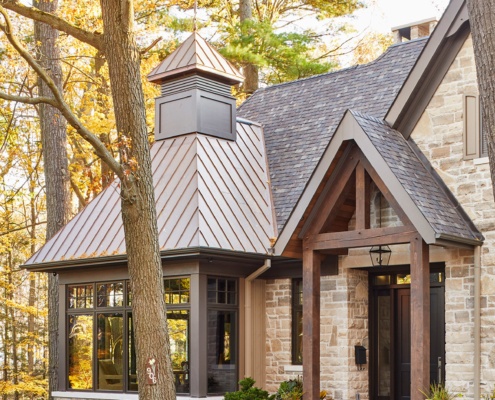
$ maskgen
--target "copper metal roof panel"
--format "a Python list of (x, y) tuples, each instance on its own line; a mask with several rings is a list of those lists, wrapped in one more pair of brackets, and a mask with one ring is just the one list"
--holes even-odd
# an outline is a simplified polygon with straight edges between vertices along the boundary
[[(235, 142), (198, 134), (192, 134), (157, 142), (152, 147), (151, 151), (160, 247), (163, 251), (202, 246), (227, 250), (266, 254), (272, 237), (276, 236), (263, 134), (261, 127), (250, 123), (237, 123), (238, 140)], [(89, 204), (36, 253), (27, 261), (26, 265), (55, 263), (71, 260), (125, 254), (125, 245), (121, 214), (119, 183), (117, 179)]]
[(244, 78), (242, 74), (216, 50), (211, 46), (195, 31), (172, 53), (147, 75), (150, 82), (160, 83), (187, 73), (201, 72), (217, 76), (221, 78), (228, 83), (235, 84), (242, 82)]

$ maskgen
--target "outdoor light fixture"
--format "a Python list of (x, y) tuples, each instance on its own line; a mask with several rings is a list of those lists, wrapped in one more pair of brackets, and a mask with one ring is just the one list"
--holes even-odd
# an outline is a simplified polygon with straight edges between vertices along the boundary
[(390, 260), (391, 254), (391, 250), (389, 246), (383, 246), (379, 245), (381, 246), (373, 246), (369, 251), (373, 267), (374, 266), (379, 266), (388, 265)]
[[(388, 245), (384, 246), (380, 245), (378, 246), (374, 246), (369, 250), (371, 261), (373, 266), (385, 266), (389, 264), (390, 259), (392, 251)], [(382, 217), (381, 213), (382, 207), (382, 201), (381, 203), (382, 196), (381, 192), (378, 192), (379, 200), (379, 227), (382, 228)]]

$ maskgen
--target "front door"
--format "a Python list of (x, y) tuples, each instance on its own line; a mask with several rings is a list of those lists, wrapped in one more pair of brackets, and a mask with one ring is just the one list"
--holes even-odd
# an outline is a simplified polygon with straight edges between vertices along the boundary
[[(386, 275), (370, 276), (372, 293), (370, 308), (370, 391), (372, 400), (409, 400), (411, 392), (410, 382), (411, 366), (411, 343), (410, 332), (411, 328), (410, 297), (410, 275), (406, 273), (393, 273)], [(430, 374), (431, 382), (442, 382), (444, 374), (445, 340), (443, 272), (434, 272), (431, 277), (430, 298), (430, 326), (431, 344), (430, 349), (431, 369)], [(428, 388), (413, 388), (413, 390), (420, 390), (427, 391)]]

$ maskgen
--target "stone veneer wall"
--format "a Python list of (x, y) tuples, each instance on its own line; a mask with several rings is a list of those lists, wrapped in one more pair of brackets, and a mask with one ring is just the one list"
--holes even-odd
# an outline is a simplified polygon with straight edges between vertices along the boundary
[[(326, 276), (321, 278), (321, 389), (327, 391), (329, 396), (336, 400), (355, 398), (356, 393), (360, 394), (362, 400), (368, 399), (368, 368), (358, 371), (354, 361), (354, 346), (358, 344), (368, 346), (368, 284), (366, 272), (346, 268), (336, 276)], [(270, 392), (275, 392), (282, 381), (303, 375), (301, 371), (288, 372), (291, 366), (291, 279), (281, 279), (267, 281), (266, 290), (267, 301), (266, 308), (267, 341), (266, 346), (267, 359), (266, 376), (266, 389)]]
[[(476, 73), (471, 39), (469, 36), (412, 134), (413, 139), (430, 161), (476, 225), (482, 232), (486, 239), (482, 249), (481, 272), (482, 276), (481, 301), (481, 336), (482, 366), (481, 370), (482, 394), (487, 392), (495, 386), (495, 210), (488, 163), (481, 160), (463, 160), (463, 108), (464, 95), (477, 95)], [(473, 252), (466, 250), (454, 250), (446, 258), (446, 376), (447, 386), (454, 391), (461, 392), (468, 398), (473, 398), (474, 296)]]

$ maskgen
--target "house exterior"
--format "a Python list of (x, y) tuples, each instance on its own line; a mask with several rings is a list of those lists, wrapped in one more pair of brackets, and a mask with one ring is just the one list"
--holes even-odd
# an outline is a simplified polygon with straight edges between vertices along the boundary
[[(495, 208), (480, 116), (474, 56), (465, 1), (453, 0), (430, 37), (396, 44), (373, 63), (259, 90), (236, 111), (229, 86), (243, 80), (239, 73), (195, 33), (148, 76), (151, 81), (161, 85), (162, 93), (156, 100), (156, 141), (151, 148), (168, 320), (178, 398), (220, 398), (244, 376), (253, 376), (259, 385), (274, 393), (281, 381), (303, 376), (306, 400), (314, 400), (324, 388), (333, 399), (420, 399), (431, 381), (443, 383), (452, 391), (476, 400), (495, 386), (495, 283), (494, 272)], [(132, 289), (129, 284), (116, 181), (25, 263), (27, 269), (60, 274), (60, 388), (53, 394), (56, 399), (138, 399), (132, 325)]]

